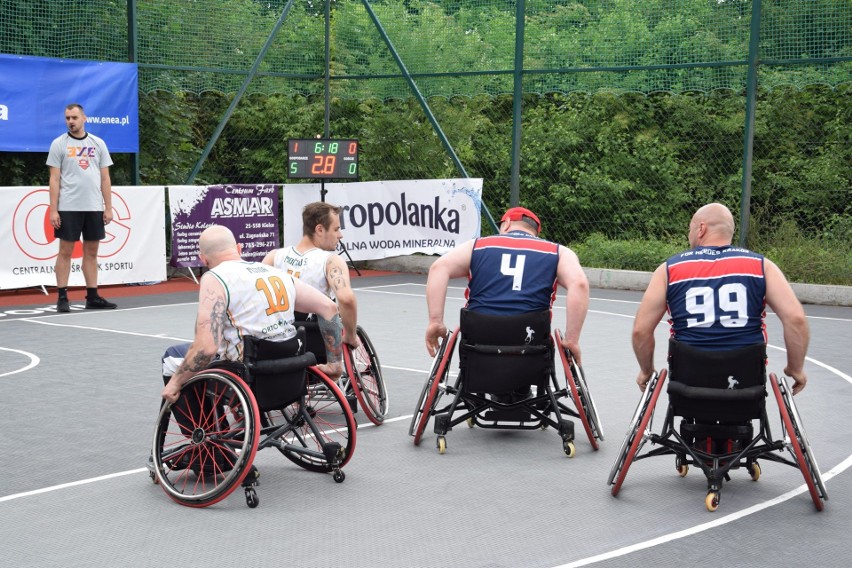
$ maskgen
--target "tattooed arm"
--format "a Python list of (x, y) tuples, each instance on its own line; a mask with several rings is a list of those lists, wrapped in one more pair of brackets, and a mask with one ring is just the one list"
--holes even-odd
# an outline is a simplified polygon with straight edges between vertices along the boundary
[(181, 388), (193, 374), (206, 368), (214, 358), (222, 342), (225, 325), (227, 321), (227, 303), (224, 289), (221, 284), (212, 273), (208, 272), (201, 278), (198, 309), (195, 328), (195, 337), (183, 361), (162, 392), (162, 397), (168, 401), (174, 402), (178, 399)]
[(327, 363), (318, 367), (330, 377), (335, 379), (341, 375), (343, 370), (342, 355), (342, 328), (340, 316), (336, 314), (330, 319), (326, 319), (320, 316), (318, 319), (319, 328), (322, 335), (325, 346)]
[(344, 342), (353, 347), (357, 347), (359, 343), (356, 332), (357, 320), (357, 300), (350, 283), (349, 270), (343, 259), (338, 254), (333, 254), (329, 257), (326, 267), (326, 276), (330, 289), (334, 292), (343, 326), (344, 332), (343, 338)]
[(295, 306), (296, 311), (307, 313), (315, 313), (318, 317), (319, 328), (326, 348), (327, 364), (318, 367), (331, 378), (338, 378), (342, 373), (343, 368), (342, 361), (342, 327), (337, 304), (323, 293), (298, 279), (293, 279), (296, 293)]

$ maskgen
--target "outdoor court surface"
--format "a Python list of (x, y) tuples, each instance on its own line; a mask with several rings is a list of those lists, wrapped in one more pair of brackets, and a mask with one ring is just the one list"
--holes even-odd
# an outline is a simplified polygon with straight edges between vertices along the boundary
[[(797, 468), (763, 462), (763, 474), (755, 484), (744, 470), (734, 470), (715, 514), (705, 510), (706, 480), (699, 470), (679, 478), (671, 456), (634, 462), (617, 499), (605, 482), (640, 396), (634, 381), (637, 369), (630, 346), (630, 330), (641, 292), (594, 289), (582, 340), (584, 369), (607, 438), (594, 453), (577, 420), (576, 457), (568, 459), (554, 430), (498, 431), (458, 427), (447, 435), (447, 454), (437, 454), (431, 421), (418, 448), (408, 434), (410, 419), (431, 362), (422, 343), (426, 320), (424, 275), (386, 274), (352, 278), (359, 302), (359, 319), (378, 350), (390, 398), (389, 420), (375, 428), (359, 412), (356, 450), (341, 485), (326, 475), (304, 471), (270, 448), (259, 453), (255, 461), (261, 472), (258, 509), (247, 508), (241, 488), (213, 507), (197, 510), (176, 504), (150, 480), (145, 468), (162, 386), (159, 357), (170, 344), (191, 339), (196, 305), (196, 285), (105, 288), (101, 293), (119, 303), (118, 311), (52, 314), (55, 297), (0, 295), (0, 452), (4, 463), (0, 480), (0, 566), (87, 566), (500, 567), (516, 568), (674, 566), (851, 566), (852, 498), (852, 308), (806, 306), (812, 332), (807, 388), (795, 398), (830, 496), (823, 512), (816, 512)], [(785, 362), (778, 319), (768, 314), (770, 371), (781, 372)], [(456, 325), (465, 282), (457, 279), (448, 293), (447, 325)], [(776, 439), (780, 429), (776, 404), (770, 394), (766, 404)], [(662, 369), (667, 328), (658, 327), (657, 365)], [(564, 298), (559, 296), (553, 324), (564, 327)], [(657, 406), (656, 428), (664, 415), (665, 392)]]

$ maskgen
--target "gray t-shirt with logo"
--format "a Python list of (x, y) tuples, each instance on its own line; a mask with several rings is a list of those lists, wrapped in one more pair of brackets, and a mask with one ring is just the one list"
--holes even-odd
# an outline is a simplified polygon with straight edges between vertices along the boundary
[(112, 165), (113, 163), (105, 142), (101, 139), (89, 133), (81, 139), (74, 138), (68, 132), (56, 138), (52, 143), (48, 154), (47, 163), (48, 167), (56, 167), (60, 169), (60, 185), (58, 211), (104, 211), (104, 204), (101, 189), (101, 169)]

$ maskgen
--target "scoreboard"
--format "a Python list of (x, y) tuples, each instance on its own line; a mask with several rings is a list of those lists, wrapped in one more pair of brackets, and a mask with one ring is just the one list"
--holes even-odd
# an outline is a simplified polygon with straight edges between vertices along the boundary
[(346, 179), (359, 179), (358, 158), (359, 144), (357, 140), (349, 139), (288, 139), (288, 178)]

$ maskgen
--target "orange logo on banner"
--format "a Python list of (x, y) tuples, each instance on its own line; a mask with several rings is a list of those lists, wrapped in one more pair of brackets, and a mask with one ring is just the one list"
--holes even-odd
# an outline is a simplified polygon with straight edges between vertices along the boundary
[[(45, 189), (40, 189), (31, 192), (22, 198), (15, 209), (13, 217), (13, 238), (20, 251), (33, 260), (50, 260), (57, 256), (58, 248), (54, 243), (56, 239), (50, 220), (48, 200), (49, 192)], [(113, 190), (113, 222), (108, 226), (105, 239), (101, 241), (98, 257), (105, 258), (117, 254), (127, 243), (130, 237), (131, 229), (129, 224), (131, 213), (124, 199)], [(71, 258), (83, 258), (82, 241), (75, 243)]]

